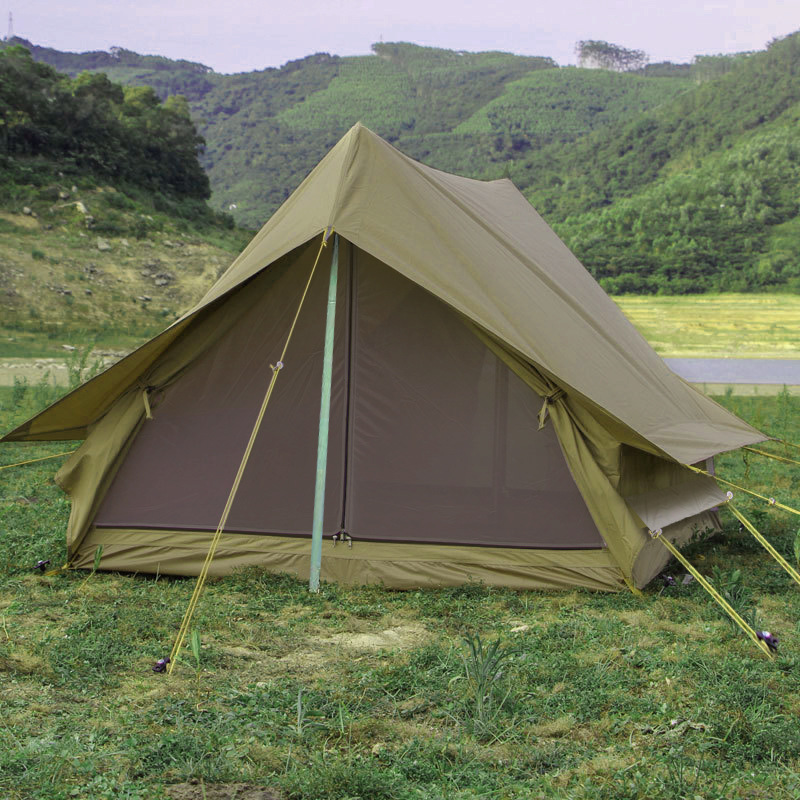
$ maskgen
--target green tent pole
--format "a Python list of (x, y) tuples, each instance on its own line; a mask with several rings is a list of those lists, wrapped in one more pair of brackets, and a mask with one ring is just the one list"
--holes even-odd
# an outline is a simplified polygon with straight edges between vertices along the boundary
[(322, 540), (328, 445), (333, 352), (338, 270), (338, 235), (334, 233), (334, 241), (331, 265), (324, 347), (323, 366), (316, 477), (309, 584), (310, 591), (319, 593), (322, 546)]

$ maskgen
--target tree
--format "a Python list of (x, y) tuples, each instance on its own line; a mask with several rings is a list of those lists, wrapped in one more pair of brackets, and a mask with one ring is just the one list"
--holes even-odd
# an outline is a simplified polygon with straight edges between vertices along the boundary
[(642, 69), (649, 62), (649, 57), (644, 51), (629, 49), (600, 40), (584, 40), (577, 42), (575, 50), (578, 57), (578, 67), (598, 68), (621, 72)]

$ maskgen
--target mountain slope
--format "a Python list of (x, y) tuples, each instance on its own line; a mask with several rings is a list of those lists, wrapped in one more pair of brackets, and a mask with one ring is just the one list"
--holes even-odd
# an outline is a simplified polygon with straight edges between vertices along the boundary
[(118, 51), (111, 54), (59, 54), (37, 50), (38, 57), (60, 59), (72, 69), (107, 70), (123, 81), (150, 81), (161, 95), (184, 91), (207, 144), (202, 161), (210, 176), (215, 207), (232, 211), (240, 221), (255, 227), (266, 220), (353, 122), (362, 121), (411, 156), (441, 169), (483, 179), (509, 176), (610, 290), (648, 292), (797, 288), (796, 262), (800, 261), (796, 158), (792, 143), (800, 113), (800, 35), (796, 34), (772, 43), (764, 52), (726, 57), (700, 57), (691, 65), (656, 64), (634, 75), (558, 67), (550, 59), (521, 57), (505, 53), (463, 53), (400, 43), (375, 45), (373, 56), (345, 58), (320, 53), (273, 70), (220, 76), (199, 65)]

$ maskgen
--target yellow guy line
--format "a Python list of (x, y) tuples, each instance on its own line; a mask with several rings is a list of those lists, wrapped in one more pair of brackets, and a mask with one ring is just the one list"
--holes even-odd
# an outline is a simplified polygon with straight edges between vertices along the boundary
[(726, 505), (742, 524), (793, 579), (800, 586), (800, 575), (775, 549), (771, 544), (744, 516), (738, 509), (734, 507), (730, 499)]
[(72, 450), (52, 455), (44, 456), (42, 457), (7, 465), (1, 465), (0, 470), (8, 469), (25, 465), (62, 456), (72, 454), (76, 450)]
[(777, 438), (773, 438), (772, 441), (795, 449), (800, 450), (800, 445), (796, 444)]
[(252, 431), (220, 520), (210, 544), (209, 549), (199, 575), (191, 598), (170, 655), (167, 673), (172, 674), (179, 652), (183, 645), (194, 613), (199, 602), (209, 570), (242, 478), (279, 373), (284, 366), (283, 361), (323, 250), (332, 231), (331, 229), (323, 233), (322, 241), (292, 323), (281, 355), (275, 365), (270, 365), (273, 374)]
[(726, 600), (722, 597), (706, 578), (698, 571), (692, 565), (668, 539), (662, 535), (662, 530), (650, 531), (650, 536), (661, 542), (686, 568), (700, 584), (746, 634), (768, 657), (772, 659), (772, 654), (765, 642), (758, 638), (757, 634)]
[(691, 465), (685, 464), (686, 467), (696, 473), (705, 475), (713, 478), (718, 482), (734, 488), (738, 490), (762, 500), (774, 507), (779, 508), (794, 514), (800, 515), (800, 511), (777, 501), (774, 498), (766, 497), (722, 478), (716, 475), (712, 475), (708, 472)]
[(761, 450), (752, 447), (746, 446), (741, 449), (776, 460), (780, 462), (796, 465), (800, 465), (800, 461)]

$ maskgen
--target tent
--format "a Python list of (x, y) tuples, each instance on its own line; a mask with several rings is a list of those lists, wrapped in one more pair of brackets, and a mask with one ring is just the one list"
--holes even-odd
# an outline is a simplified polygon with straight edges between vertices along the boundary
[[(70, 564), (88, 567), (102, 544), (102, 569), (190, 575), (199, 572), (256, 415), (317, 252), (327, 269), (334, 248), (319, 249), (322, 237), (338, 236), (338, 265), (321, 579), (414, 587), (478, 581), (521, 588), (587, 587), (607, 590), (646, 585), (670, 556), (647, 532), (659, 529), (677, 545), (718, 524), (714, 509), (724, 497), (711, 477), (690, 472), (686, 464), (710, 466), (713, 455), (767, 438), (674, 375), (509, 180), (482, 182), (441, 172), (411, 160), (359, 123), (336, 144), (195, 307), (156, 337), (6, 436), (3, 441), (86, 439), (56, 476), (73, 501), (67, 536)], [(276, 387), (210, 572), (219, 574), (249, 565), (308, 576), (328, 278), (322, 268), (312, 281)]]

